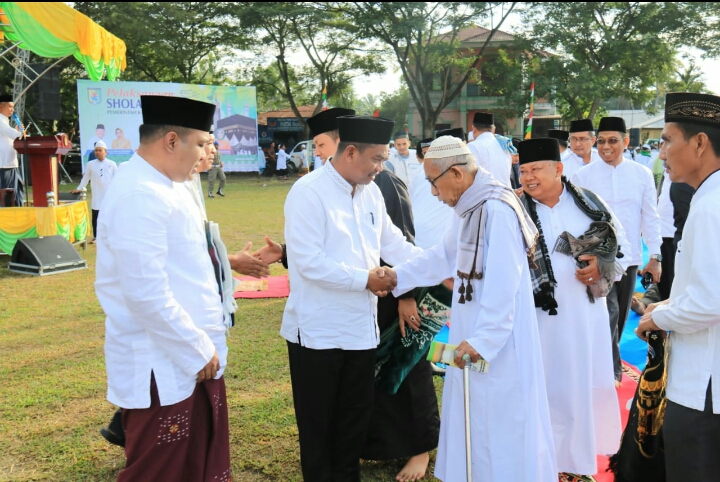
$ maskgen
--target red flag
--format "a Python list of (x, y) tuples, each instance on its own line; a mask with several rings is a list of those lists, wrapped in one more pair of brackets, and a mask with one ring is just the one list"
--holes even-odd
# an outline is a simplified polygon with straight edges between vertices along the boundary
[(378, 109), (380, 108), (376, 109), (373, 115), (373, 117), (377, 117), (376, 118), (380, 116), (380, 109)]

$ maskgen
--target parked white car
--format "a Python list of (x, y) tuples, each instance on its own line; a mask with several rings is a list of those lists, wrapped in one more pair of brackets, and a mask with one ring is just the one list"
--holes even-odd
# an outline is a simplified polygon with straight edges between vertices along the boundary
[[(300, 141), (290, 152), (290, 158), (287, 162), (287, 167), (290, 172), (295, 172), (301, 169), (309, 169), (313, 160), (315, 147), (313, 140)], [(303, 151), (302, 146), (306, 146)]]

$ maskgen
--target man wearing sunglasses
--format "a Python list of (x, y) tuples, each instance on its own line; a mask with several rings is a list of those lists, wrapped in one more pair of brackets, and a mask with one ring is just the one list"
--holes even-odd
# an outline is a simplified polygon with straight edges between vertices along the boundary
[(598, 152), (594, 147), (596, 139), (593, 123), (590, 119), (572, 120), (570, 124), (568, 141), (570, 149), (568, 154), (562, 160), (564, 167), (564, 174), (569, 180), (575, 172), (586, 165), (601, 159)]
[(591, 190), (600, 196), (616, 214), (625, 230), (629, 245), (621, 246), (621, 250), (628, 259), (626, 273), (615, 285), (607, 297), (608, 310), (610, 314), (610, 325), (613, 336), (613, 358), (616, 382), (619, 386), (622, 376), (619, 343), (630, 307), (635, 285), (638, 267), (642, 261), (642, 249), (641, 236), (648, 247), (651, 261), (642, 269), (641, 274), (651, 273), (655, 283), (659, 282), (662, 270), (660, 218), (657, 211), (657, 200), (654, 179), (651, 171), (647, 167), (623, 157), (623, 151), (630, 144), (624, 120), (618, 117), (603, 117), (600, 122), (597, 141), (599, 152), (603, 162), (592, 163), (578, 170), (573, 176), (571, 180), (575, 185)]

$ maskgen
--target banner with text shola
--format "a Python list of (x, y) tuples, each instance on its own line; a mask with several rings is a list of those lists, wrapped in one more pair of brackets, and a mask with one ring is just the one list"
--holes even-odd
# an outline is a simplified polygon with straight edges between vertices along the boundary
[(225, 171), (245, 172), (258, 170), (258, 144), (256, 90), (251, 86), (212, 86), (169, 83), (133, 82), (117, 82), (78, 80), (78, 106), (80, 129), (80, 141), (84, 171), (86, 163), (94, 157), (94, 144), (102, 139), (108, 147), (108, 158), (119, 164), (128, 160), (139, 146), (139, 136), (138, 129), (142, 122), (140, 95), (159, 95), (184, 97), (216, 104), (214, 126)]

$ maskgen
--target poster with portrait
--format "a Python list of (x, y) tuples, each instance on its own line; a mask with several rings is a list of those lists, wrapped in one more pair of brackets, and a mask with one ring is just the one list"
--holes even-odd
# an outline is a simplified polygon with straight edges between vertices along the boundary
[(108, 152), (107, 157), (119, 164), (129, 160), (139, 145), (139, 127), (142, 122), (140, 95), (159, 95), (184, 97), (215, 104), (216, 108), (214, 122), (215, 134), (226, 172), (246, 172), (259, 170), (258, 158), (260, 154), (258, 143), (256, 89), (251, 86), (218, 86), (144, 82), (117, 82), (77, 80), (80, 141), (84, 173), (85, 166), (94, 156), (94, 144), (101, 139), (107, 146)]

